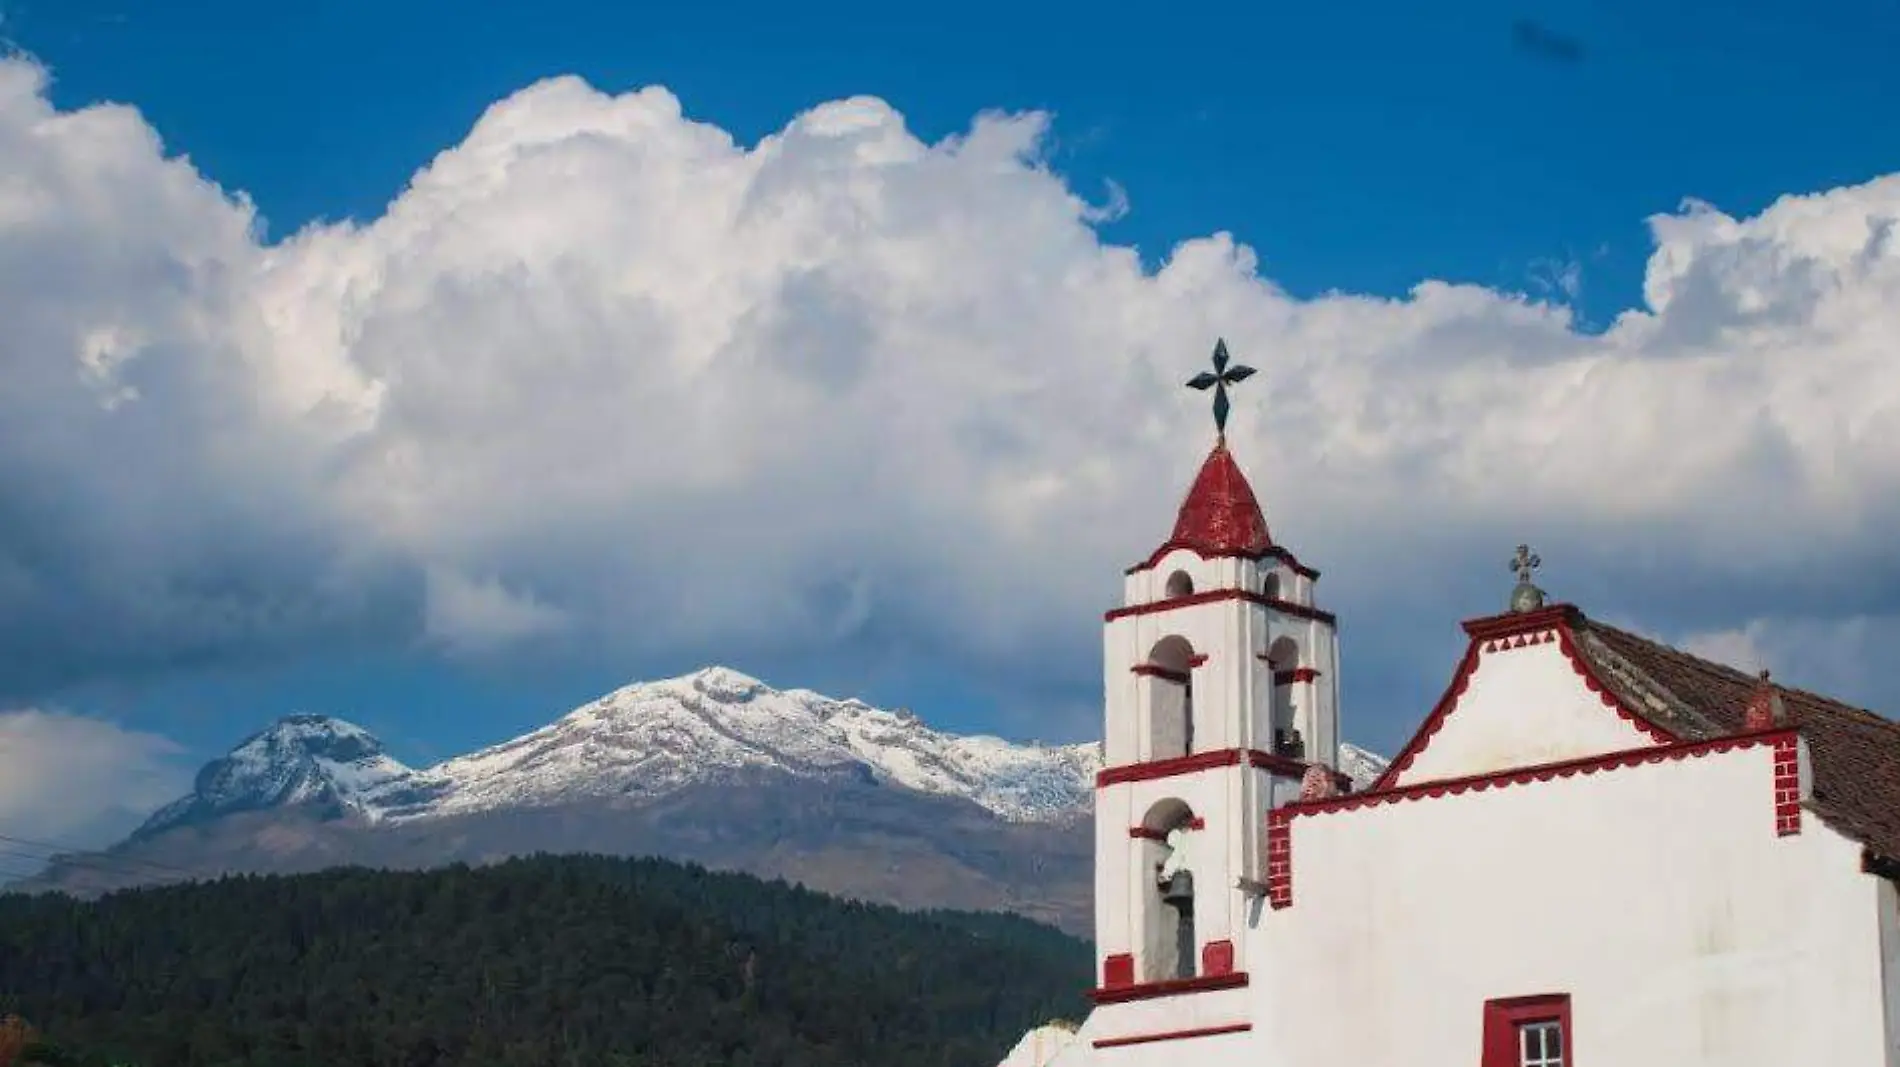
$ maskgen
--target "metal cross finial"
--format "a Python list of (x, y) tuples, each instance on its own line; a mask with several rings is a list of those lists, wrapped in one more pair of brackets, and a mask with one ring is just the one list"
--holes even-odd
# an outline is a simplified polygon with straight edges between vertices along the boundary
[(1213, 371), (1201, 373), (1187, 383), (1188, 387), (1203, 391), (1214, 388), (1213, 410), (1218, 434), (1223, 441), (1225, 424), (1230, 408), (1227, 393), (1228, 387), (1236, 385), (1254, 374), (1254, 368), (1237, 364), (1229, 367), (1230, 357), (1224, 339), (1218, 339), (1212, 355)]
[(1519, 584), (1530, 584), (1532, 571), (1541, 566), (1541, 558), (1532, 553), (1528, 545), (1521, 544), (1517, 547), (1515, 555), (1508, 566), (1517, 576)]
[(1532, 572), (1541, 566), (1541, 557), (1531, 552), (1528, 545), (1520, 544), (1508, 567), (1517, 575), (1517, 583), (1511, 598), (1511, 609), (1515, 612), (1533, 611), (1543, 607), (1545, 593), (1532, 583)]

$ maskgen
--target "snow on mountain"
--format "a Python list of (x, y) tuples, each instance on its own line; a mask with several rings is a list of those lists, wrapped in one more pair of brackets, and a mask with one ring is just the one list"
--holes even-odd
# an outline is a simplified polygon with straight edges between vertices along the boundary
[(908, 712), (879, 710), (856, 700), (837, 700), (802, 689), (779, 691), (736, 671), (714, 666), (684, 677), (627, 686), (521, 737), (417, 772), (406, 803), (389, 804), (387, 815), (397, 818), (458, 814), (505, 807), (535, 806), (582, 798), (658, 796), (690, 784), (736, 779), (754, 771), (777, 771), (805, 777), (865, 774), (918, 791), (965, 798), (1008, 820), (1047, 821), (1075, 812), (1087, 805), (1099, 757), (1096, 745), (1048, 746), (1017, 745), (992, 737), (965, 737), (936, 732)]
[(1370, 787), (1387, 768), (1391, 762), (1386, 758), (1347, 742), (1342, 741), (1339, 746), (1338, 769), (1352, 780), (1355, 790), (1363, 790)]
[[(865, 777), (921, 792), (966, 799), (1011, 822), (1055, 822), (1088, 812), (1102, 758), (1097, 743), (1049, 746), (938, 732), (908, 712), (877, 709), (854, 699), (839, 700), (801, 689), (779, 691), (729, 668), (710, 667), (683, 677), (625, 686), (521, 737), (418, 771), (389, 757), (373, 734), (343, 720), (313, 715), (287, 717), (201, 770), (194, 793), (156, 813), (138, 834), (232, 812), (314, 801), (373, 822), (396, 822), (584, 800), (649, 800), (691, 785), (738, 781), (752, 774), (776, 772), (804, 778)], [(1385, 768), (1385, 759), (1344, 743), (1340, 768), (1362, 789)]]
[(343, 810), (372, 814), (376, 806), (370, 798), (395, 783), (405, 782), (416, 772), (388, 755), (377, 738), (357, 725), (324, 715), (290, 715), (244, 741), (226, 755), (201, 768), (191, 794), (157, 811), (133, 836), (147, 836), (176, 825), (236, 812), (307, 803), (325, 804)]

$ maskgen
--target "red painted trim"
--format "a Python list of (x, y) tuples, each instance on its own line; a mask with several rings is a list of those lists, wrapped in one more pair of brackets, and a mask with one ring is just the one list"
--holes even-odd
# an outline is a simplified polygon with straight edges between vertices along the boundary
[(1484, 1006), (1482, 1067), (1517, 1067), (1521, 1063), (1519, 1027), (1531, 1023), (1554, 1021), (1558, 1023), (1562, 1042), (1562, 1062), (1567, 1065), (1575, 1064), (1570, 1002), (1568, 994), (1545, 994), (1487, 1001)]
[(1778, 836), (1798, 835), (1801, 830), (1801, 798), (1798, 739), (1792, 732), (1774, 740), (1774, 790), (1776, 831)]
[[(1316, 668), (1306, 667), (1301, 667), (1290, 669), (1273, 671), (1273, 681), (1276, 686), (1315, 682), (1321, 674)], [(1268, 658), (1265, 653), (1260, 653), (1258, 657), (1264, 660)]]
[(1202, 949), (1201, 960), (1201, 971), (1203, 975), (1214, 976), (1224, 975), (1234, 972), (1235, 950), (1231, 940), (1209, 941)]
[(1574, 636), (1565, 620), (1581, 618), (1581, 613), (1570, 605), (1559, 605), (1534, 612), (1468, 621), (1463, 626), (1472, 639), (1448, 687), (1416, 733), (1367, 792), (1389, 790), (1411, 766), (1441, 728), (1467, 689), (1484, 653), (1531, 645), (1530, 635), (1555, 628), (1559, 648), (1590, 691), (1597, 694), (1604, 705), (1660, 744), (1672, 744), (1682, 740), (1625, 706), (1576, 648)]
[(1252, 1031), (1251, 1023), (1243, 1023), (1127, 1036), (1123, 1037), (1095, 1039), (1092, 1047), (1102, 1049), (1174, 1040), (1213, 1036)]
[(1292, 906), (1292, 889), (1290, 816), (1284, 807), (1269, 813), (1267, 836), (1267, 896), (1270, 906), (1277, 910)]
[(1569, 627), (1560, 627), (1557, 631), (1560, 649), (1576, 672), (1582, 677), (1590, 691), (1598, 695), (1604, 706), (1616, 712), (1619, 716), (1658, 743), (1664, 745), (1679, 743), (1683, 740), (1680, 736), (1654, 723), (1623, 702), (1576, 647), (1574, 634)]
[(1188, 673), (1175, 671), (1152, 664), (1138, 664), (1130, 668), (1131, 673), (1144, 677), (1151, 677), (1178, 684), (1186, 684), (1190, 677)]
[[(1131, 826), (1128, 831), (1131, 839), (1140, 839), (1162, 841), (1166, 839), (1167, 831), (1151, 829), (1143, 826)], [(1199, 816), (1192, 816), (1185, 825), (1191, 830), (1205, 830), (1205, 819)]]
[(1466, 620), (1460, 625), (1471, 638), (1485, 640), (1516, 636), (1542, 630), (1573, 625), (1583, 620), (1582, 611), (1573, 604), (1560, 603), (1530, 612), (1509, 613)]
[(1310, 764), (1259, 750), (1230, 748), (1165, 759), (1105, 768), (1098, 772), (1096, 779), (1097, 788), (1121, 783), (1152, 780), (1218, 768), (1240, 765), (1264, 769), (1290, 777), (1302, 777)]
[(1125, 988), (1134, 986), (1134, 960), (1132, 954), (1113, 954), (1105, 957), (1102, 967), (1102, 987), (1109, 989)]
[(1116, 619), (1232, 600), (1243, 600), (1298, 617), (1314, 620), (1336, 626), (1337, 620), (1332, 613), (1248, 590), (1231, 588), (1208, 590), (1142, 604), (1129, 605), (1107, 611), (1104, 616), (1105, 623)]
[(1090, 991), (1089, 996), (1097, 1005), (1154, 999), (1172, 996), (1244, 987), (1250, 983), (1246, 972), (1231, 972), (1227, 974), (1159, 981), (1130, 985), (1105, 987)]
[(1323, 814), (1375, 807), (1400, 801), (1484, 791), (1637, 766), (1699, 757), (1767, 745), (1781, 745), (1783, 737), (1791, 740), (1796, 732), (1789, 727), (1772, 731), (1733, 735), (1709, 740), (1627, 750), (1566, 761), (1552, 762), (1486, 774), (1374, 790), (1335, 798), (1292, 802), (1273, 812), (1288, 817)]
[(1171, 540), (1158, 547), (1146, 560), (1125, 568), (1125, 575), (1130, 575), (1155, 568), (1166, 555), (1177, 550), (1188, 550), (1203, 560), (1227, 558), (1235, 558), (1256, 560), (1271, 558), (1287, 566), (1296, 573), (1311, 580), (1318, 580), (1320, 572), (1300, 563), (1289, 550), (1272, 545), (1258, 554), (1235, 550), (1209, 553), (1191, 544), (1180, 541)]
[(1189, 665), (1190, 669), (1202, 666), (1208, 661), (1208, 654), (1204, 653), (1198, 653), (1191, 656), (1189, 660)]
[(1388, 789), (1403, 774), (1442, 726), (1445, 719), (1467, 688), (1479, 661), (1479, 643), (1474, 639), (1468, 643), (1466, 651), (1445, 691), (1418, 730), (1370, 787), (1370, 791)]

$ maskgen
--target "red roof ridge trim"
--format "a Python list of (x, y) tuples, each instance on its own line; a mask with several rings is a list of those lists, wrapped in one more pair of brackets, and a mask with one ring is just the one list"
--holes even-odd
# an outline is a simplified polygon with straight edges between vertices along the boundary
[(1559, 648), (1590, 691), (1597, 694), (1605, 706), (1660, 743), (1667, 744), (1682, 740), (1626, 706), (1578, 651), (1571, 628), (1572, 620), (1582, 621), (1582, 613), (1572, 605), (1557, 605), (1537, 611), (1472, 620), (1462, 624), (1470, 637), (1467, 650), (1443, 696), (1414, 735), (1367, 792), (1390, 789), (1429, 744), (1466, 691), (1485, 650), (1503, 651), (1505, 638), (1519, 638), (1536, 631), (1555, 629)]

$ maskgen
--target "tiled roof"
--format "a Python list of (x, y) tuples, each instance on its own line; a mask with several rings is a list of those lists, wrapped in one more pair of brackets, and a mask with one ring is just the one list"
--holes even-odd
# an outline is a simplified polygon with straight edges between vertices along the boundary
[(1170, 544), (1192, 548), (1204, 555), (1261, 554), (1273, 547), (1267, 524), (1255, 494), (1222, 440), (1211, 450), (1181, 506)]
[[(1822, 819), (1887, 860), (1900, 860), (1900, 724), (1874, 713), (1802, 690), (1778, 686), (1789, 725), (1796, 727), (1809, 744), (1813, 770), (1812, 808)], [(1757, 677), (1592, 620), (1578, 618), (1574, 624), (1578, 647), (1631, 710), (1685, 740), (1706, 739), (1742, 730), (1747, 708), (1758, 684)]]

